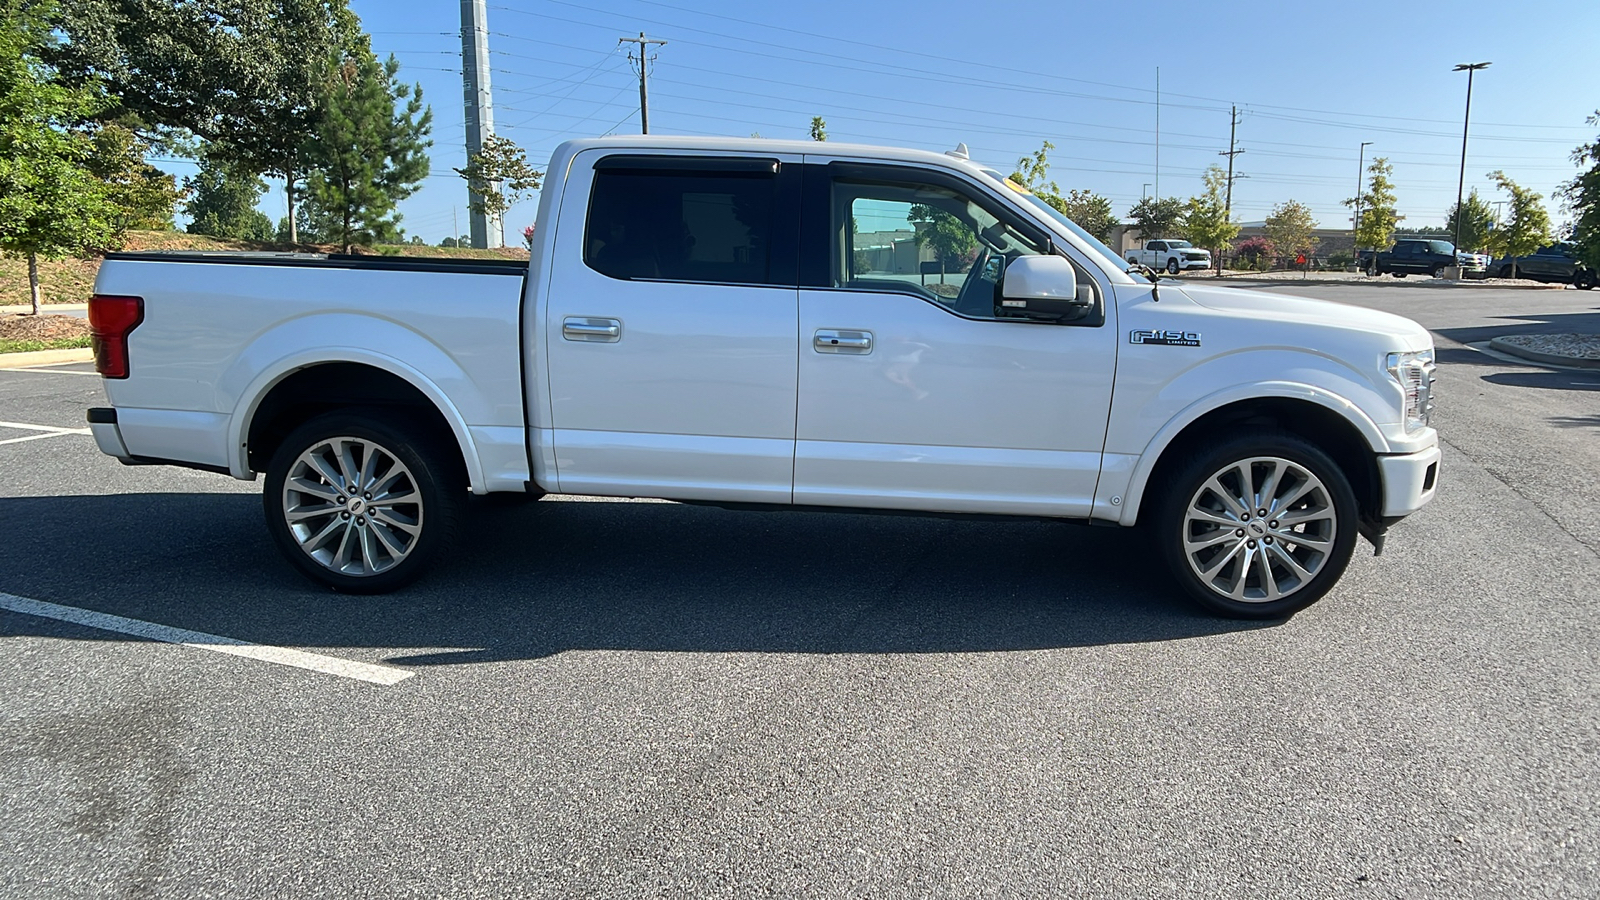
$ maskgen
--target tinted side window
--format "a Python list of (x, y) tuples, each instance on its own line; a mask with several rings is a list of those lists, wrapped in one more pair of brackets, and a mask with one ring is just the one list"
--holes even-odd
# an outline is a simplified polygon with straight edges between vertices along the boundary
[(588, 266), (612, 278), (748, 284), (793, 283), (772, 266), (773, 224), (777, 178), (770, 174), (603, 169), (596, 171), (584, 241), (584, 259)]

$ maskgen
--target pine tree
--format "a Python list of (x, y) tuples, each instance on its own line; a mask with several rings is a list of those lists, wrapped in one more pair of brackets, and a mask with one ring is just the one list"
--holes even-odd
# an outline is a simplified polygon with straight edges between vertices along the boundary
[(1456, 249), (1477, 252), (1487, 247), (1492, 232), (1494, 217), (1488, 203), (1482, 200), (1475, 187), (1460, 205), (1459, 215), (1461, 219), (1459, 232), (1457, 228), (1458, 207), (1454, 203), (1447, 212), (1445, 228), (1453, 241), (1459, 233), (1459, 245)]
[(1393, 170), (1386, 157), (1378, 157), (1368, 166), (1369, 182), (1367, 191), (1358, 197), (1345, 200), (1344, 205), (1354, 207), (1359, 202), (1360, 216), (1355, 232), (1355, 245), (1357, 249), (1367, 248), (1377, 251), (1387, 249), (1393, 245), (1396, 226), (1404, 217), (1397, 213), (1395, 189), (1389, 179)]
[(392, 242), (400, 238), (398, 203), (414, 193), (429, 170), (431, 110), (424, 107), (420, 85), (408, 86), (398, 81), (399, 62), (392, 56), (380, 64), (363, 41), (342, 58), (322, 102), (318, 131), (306, 153), (314, 169), (305, 180), (307, 200), (330, 216), (331, 233), (323, 237), (350, 253), (355, 245)]

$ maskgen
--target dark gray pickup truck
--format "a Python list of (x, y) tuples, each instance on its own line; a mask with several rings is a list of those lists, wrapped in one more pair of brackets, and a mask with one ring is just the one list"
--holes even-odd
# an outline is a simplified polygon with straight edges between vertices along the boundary
[(1600, 283), (1600, 276), (1575, 258), (1571, 244), (1559, 243), (1539, 248), (1534, 254), (1503, 258), (1495, 261), (1494, 275), (1503, 278), (1521, 278), (1550, 283), (1570, 283), (1581, 289), (1591, 289)]
[(1357, 261), (1360, 268), (1372, 275), (1392, 274), (1396, 277), (1404, 277), (1409, 274), (1424, 274), (1437, 277), (1448, 267), (1461, 264), (1465, 277), (1486, 277), (1486, 272), (1481, 265), (1475, 266), (1472, 261), (1480, 258), (1472, 257), (1464, 258), (1457, 254), (1455, 247), (1448, 241), (1432, 239), (1403, 239), (1395, 242), (1392, 249), (1374, 254), (1371, 250), (1358, 251)]

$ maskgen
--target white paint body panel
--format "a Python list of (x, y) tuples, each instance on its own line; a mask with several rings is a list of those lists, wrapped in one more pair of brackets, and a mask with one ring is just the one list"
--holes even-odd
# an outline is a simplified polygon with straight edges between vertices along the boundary
[[(1103, 327), (1075, 327), (964, 318), (912, 295), (848, 290), (802, 290), (800, 301), (801, 355), (794, 487), (796, 503), (952, 511), (1022, 513), (1087, 517), (1098, 476), (1116, 354), (1114, 317)], [(872, 351), (863, 355), (818, 352), (811, 344), (815, 333), (827, 329), (859, 330), (873, 334)]]

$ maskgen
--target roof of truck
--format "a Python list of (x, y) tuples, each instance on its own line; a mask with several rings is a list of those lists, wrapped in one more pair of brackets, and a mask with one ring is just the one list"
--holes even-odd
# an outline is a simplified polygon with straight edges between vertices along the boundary
[(803, 154), (937, 165), (956, 168), (982, 169), (987, 167), (980, 162), (938, 152), (905, 148), (834, 142), (725, 137), (697, 137), (652, 134), (648, 135), (618, 135), (570, 140), (558, 147), (554, 155), (559, 158), (596, 148), (716, 151), (761, 154)]

